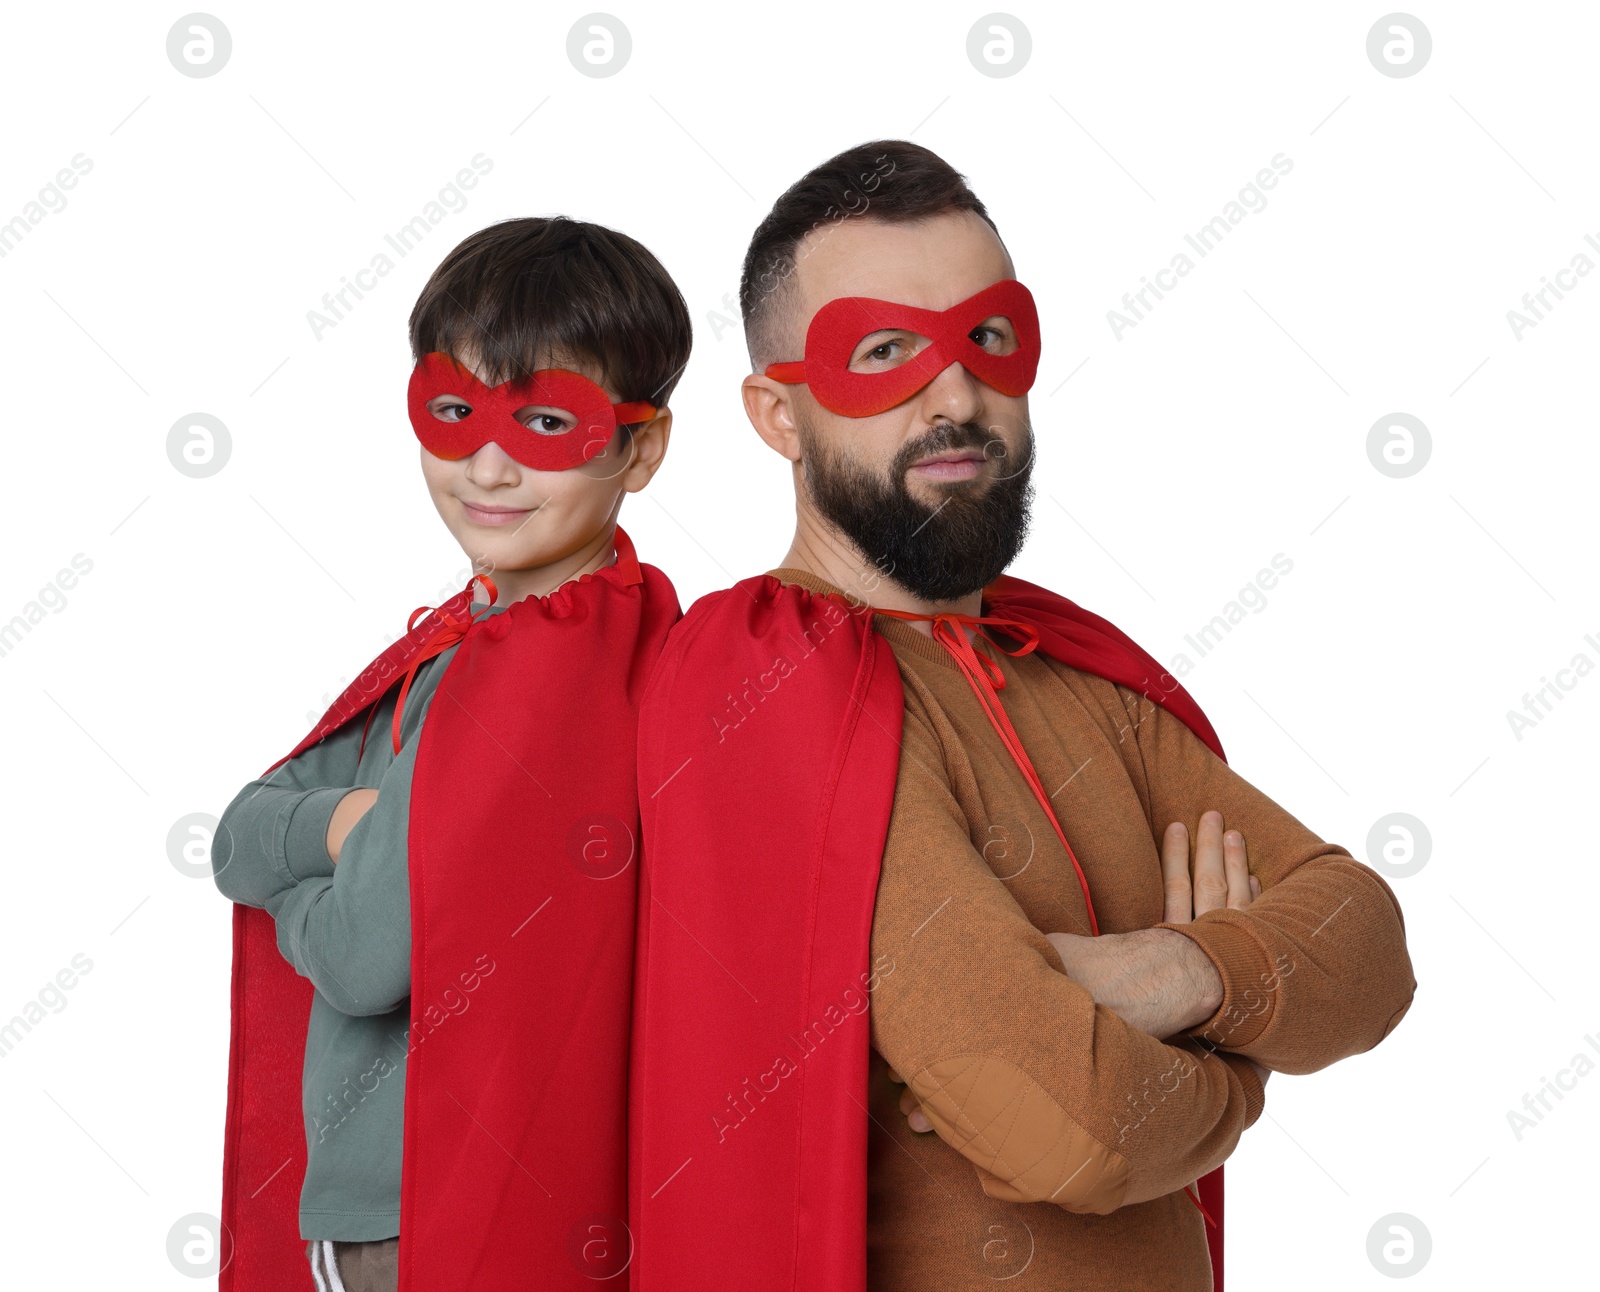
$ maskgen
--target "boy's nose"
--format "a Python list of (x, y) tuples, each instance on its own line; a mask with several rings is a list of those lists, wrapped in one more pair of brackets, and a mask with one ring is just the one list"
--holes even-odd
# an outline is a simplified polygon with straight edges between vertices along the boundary
[(467, 465), (468, 478), (479, 485), (516, 478), (520, 472), (519, 464), (494, 441), (488, 441), (472, 454)]

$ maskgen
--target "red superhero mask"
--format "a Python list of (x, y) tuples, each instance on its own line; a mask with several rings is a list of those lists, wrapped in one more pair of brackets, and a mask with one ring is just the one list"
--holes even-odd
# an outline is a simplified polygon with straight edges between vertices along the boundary
[[(541, 369), (520, 380), (488, 387), (442, 351), (427, 354), (415, 367), (408, 386), (409, 415), (417, 437), (430, 454), (452, 460), (467, 457), (492, 440), (521, 464), (537, 470), (558, 471), (578, 466), (598, 456), (610, 442), (618, 425), (649, 420), (660, 410), (645, 401), (614, 404), (601, 387), (583, 375), (564, 369)], [(446, 421), (429, 410), (429, 402), (442, 395), (454, 396), (471, 411), (456, 420)], [(560, 428), (537, 430), (545, 415), (533, 418), (534, 426), (525, 425), (515, 414), (530, 407), (553, 410), (561, 422)]]
[[(1040, 352), (1039, 322), (1030, 290), (1016, 280), (1002, 280), (942, 312), (865, 297), (837, 298), (819, 308), (808, 327), (804, 360), (769, 364), (764, 374), (783, 383), (806, 383), (819, 403), (841, 416), (860, 418), (885, 412), (917, 393), (952, 363), (959, 363), (980, 380), (1006, 396), (1020, 396), (1034, 383)], [(872, 372), (851, 371), (849, 364), (858, 346), (871, 334), (887, 330), (913, 333), (929, 341), (915, 355), (895, 367)], [(983, 323), (998, 317), (1009, 321), (999, 354), (971, 339)]]

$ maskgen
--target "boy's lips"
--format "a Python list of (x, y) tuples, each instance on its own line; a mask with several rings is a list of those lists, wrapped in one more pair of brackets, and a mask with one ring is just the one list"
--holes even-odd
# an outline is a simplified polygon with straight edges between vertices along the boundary
[(496, 505), (475, 504), (462, 499), (461, 503), (467, 519), (476, 524), (490, 526), (500, 526), (519, 523), (532, 513), (533, 508), (515, 508)]

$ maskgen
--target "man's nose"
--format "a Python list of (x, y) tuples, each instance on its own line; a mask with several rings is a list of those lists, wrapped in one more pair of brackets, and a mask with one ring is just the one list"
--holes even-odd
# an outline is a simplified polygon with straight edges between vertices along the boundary
[(977, 420), (983, 405), (981, 383), (960, 362), (952, 362), (938, 374), (920, 394), (922, 411), (929, 420), (939, 417), (961, 424)]

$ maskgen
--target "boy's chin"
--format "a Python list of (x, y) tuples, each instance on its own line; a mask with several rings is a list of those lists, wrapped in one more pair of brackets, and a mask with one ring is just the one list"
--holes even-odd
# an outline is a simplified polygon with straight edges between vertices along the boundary
[(517, 541), (502, 537), (498, 542), (492, 532), (477, 531), (458, 533), (457, 538), (464, 553), (474, 564), (474, 568), (491, 576), (497, 573), (527, 575), (558, 563), (571, 554), (572, 546), (543, 535), (539, 541)]

